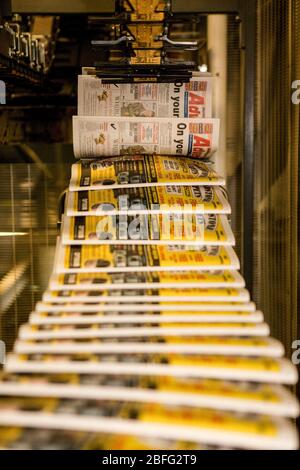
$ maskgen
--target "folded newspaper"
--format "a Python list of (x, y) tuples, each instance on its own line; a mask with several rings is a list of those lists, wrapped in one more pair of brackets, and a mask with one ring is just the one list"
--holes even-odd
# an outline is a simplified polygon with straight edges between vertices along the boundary
[(286, 419), (278, 417), (270, 417), (262, 415), (254, 415), (202, 408), (193, 409), (189, 407), (151, 403), (140, 403), (116, 401), (108, 401), (80, 399), (64, 399), (52, 398), (44, 399), (25, 397), (6, 397), (2, 399), (0, 411), (0, 426), (23, 426), (31, 428), (52, 429), (95, 433), (130, 434), (146, 438), (148, 437), (188, 441), (201, 444), (231, 446), (238, 448), (259, 449), (281, 449), (292, 450), (298, 448), (298, 438), (295, 426)]
[(88, 216), (108, 214), (116, 215), (162, 213), (183, 213), (218, 214), (231, 214), (230, 206), (226, 197), (224, 188), (208, 186), (189, 186), (167, 185), (169, 186), (145, 187), (136, 187), (100, 190), (80, 191), (68, 191), (66, 198), (66, 216)]
[(206, 288), (210, 287), (219, 288), (241, 288), (245, 287), (245, 281), (238, 271), (204, 271), (200, 272), (196, 271), (176, 272), (163, 272), (154, 273), (145, 271), (140, 273), (102, 273), (54, 274), (50, 277), (49, 286), (49, 290), (97, 290), (148, 289), (173, 288)]
[(92, 75), (78, 75), (78, 116), (138, 117), (193, 118), (211, 118), (212, 108), (212, 84), (213, 78), (207, 74), (203, 76), (194, 76), (187, 84), (179, 81), (172, 83), (155, 83), (109, 84), (105, 83), (100, 79)]
[(5, 370), (10, 373), (64, 373), (71, 373), (88, 375), (93, 374), (105, 374), (115, 376), (126, 376), (130, 375), (147, 376), (159, 376), (186, 377), (233, 380), (292, 385), (296, 384), (298, 380), (297, 368), (288, 360), (283, 358), (263, 357), (249, 357), (236, 355), (232, 356), (217, 355), (177, 354), (170, 353), (166, 354), (159, 353), (129, 353), (115, 354), (111, 353), (99, 354), (88, 352), (57, 354), (54, 350), (54, 354), (8, 354)]
[(233, 323), (206, 323), (202, 322), (186, 323), (182, 320), (177, 323), (165, 323), (162, 321), (154, 323), (149, 322), (134, 324), (105, 323), (93, 324), (90, 328), (86, 328), (88, 324), (74, 325), (70, 325), (55, 323), (51, 325), (47, 324), (38, 324), (23, 325), (19, 335), (20, 339), (58, 339), (83, 338), (87, 339), (94, 338), (108, 338), (112, 339), (129, 337), (127, 338), (149, 337), (151, 340), (157, 336), (168, 337), (176, 337), (179, 333), (185, 337), (213, 336), (236, 337), (265, 337), (269, 335), (270, 331), (269, 326), (265, 323)]
[(105, 190), (110, 189), (150, 187), (169, 187), (170, 185), (183, 186), (225, 186), (225, 179), (217, 174), (208, 164), (194, 159), (188, 158), (157, 155), (137, 155), (132, 157), (116, 157), (100, 160), (89, 160), (78, 163), (72, 165), (71, 182), (70, 180), (69, 191)]
[(94, 433), (79, 431), (32, 427), (15, 427), (2, 426), (0, 434), (0, 448), (6, 450), (68, 450), (92, 450), (96, 451), (103, 450), (159, 450), (163, 449), (172, 450), (224, 450), (224, 446), (213, 446), (179, 440), (166, 439), (155, 437), (145, 437), (126, 434), (120, 434)]
[(136, 245), (128, 244), (106, 245), (102, 244), (92, 245), (63, 245), (58, 241), (55, 259), (54, 273), (79, 273), (142, 272), (147, 271), (151, 272), (168, 271), (189, 271), (193, 269), (197, 271), (223, 269), (234, 270), (239, 269), (239, 261), (234, 251), (231, 246), (200, 246), (194, 245), (190, 246), (182, 245)]
[(1, 377), (0, 386), (0, 396), (24, 396), (40, 398), (49, 397), (98, 400), (119, 400), (125, 402), (153, 403), (180, 406), (186, 406), (192, 408), (202, 407), (215, 409), (267, 414), (273, 416), (289, 416), (296, 419), (300, 411), (298, 401), (287, 388), (277, 385), (212, 380), (204, 379), (172, 377), (163, 376), (159, 377), (119, 376), (92, 375), (90, 376), (69, 374), (61, 375), (12, 375), (6, 374)]
[(186, 156), (201, 159), (209, 158), (218, 148), (219, 134), (219, 120), (208, 118), (204, 119), (172, 118), (115, 117), (73, 116), (73, 147), (75, 157), (85, 159), (113, 156), (125, 156), (158, 154), (163, 155)]
[[(195, 336), (170, 336), (161, 334), (155, 335), (145, 335), (129, 337), (127, 336), (119, 336), (113, 337), (105, 336), (105, 332), (98, 330), (98, 337), (84, 338), (73, 338), (67, 339), (61, 338), (53, 338), (50, 332), (45, 332), (36, 333), (36, 339), (32, 338), (25, 340), (17, 340), (14, 347), (15, 352), (21, 354), (75, 354), (86, 353), (107, 355), (108, 354), (181, 354), (185, 355), (196, 354), (203, 354), (253, 356), (260, 356), (277, 358), (283, 356), (284, 350), (280, 342), (272, 338), (256, 337), (247, 338), (243, 337), (217, 336), (213, 337)], [(40, 339), (39, 336), (48, 336), (50, 338)]]
[(67, 301), (63, 304), (56, 303), (40, 302), (36, 303), (36, 310), (40, 312), (57, 313), (62, 312), (66, 314), (69, 312), (72, 313), (76, 312), (87, 313), (97, 313), (102, 312), (107, 314), (112, 312), (117, 313), (154, 312), (195, 312), (227, 312), (225, 311), (238, 312), (254, 312), (256, 308), (254, 302), (245, 302), (245, 300), (241, 302), (219, 302), (215, 301), (211, 302), (199, 301), (174, 302), (168, 301), (145, 302), (141, 301), (136, 303), (102, 302), (91, 303), (75, 302), (71, 303)]
[(244, 323), (249, 324), (254, 323), (260, 323), (264, 320), (262, 313), (258, 311), (226, 311), (220, 312), (216, 311), (208, 312), (173, 312), (169, 311), (155, 312), (86, 312), (83, 315), (82, 312), (66, 312), (62, 311), (56, 312), (41, 312), (33, 311), (29, 317), (29, 324), (36, 325), (97, 325), (116, 327), (124, 325), (132, 325), (179, 324), (181, 323), (187, 325), (195, 323), (197, 324), (210, 322), (214, 324), (221, 323)]
[(130, 303), (149, 302), (175, 302), (173, 301), (184, 302), (187, 297), (190, 302), (213, 302), (217, 301), (222, 302), (250, 302), (250, 297), (249, 293), (246, 289), (224, 288), (207, 289), (205, 288), (188, 288), (184, 289), (176, 288), (171, 289), (163, 288), (161, 289), (131, 290), (129, 289), (125, 290), (91, 291), (85, 290), (81, 291), (77, 290), (56, 291), (50, 290), (46, 291), (43, 295), (43, 301), (46, 302), (60, 303), (64, 304), (69, 303), (77, 303), (82, 302), (86, 304), (90, 303), (111, 302)]
[(235, 241), (233, 233), (227, 218), (225, 215), (210, 214), (205, 215), (199, 214), (154, 214), (148, 215), (146, 214), (140, 215), (114, 215), (71, 217), (63, 217), (62, 230), (62, 243), (66, 245), (92, 245), (107, 244), (111, 245), (120, 244), (164, 245), (169, 244), (186, 245), (198, 245), (217, 246), (234, 245)]
[(90, 338), (105, 337), (109, 338), (130, 337), (152, 337), (157, 335), (168, 336), (175, 336), (179, 334), (182, 336), (249, 336), (266, 336), (270, 334), (270, 329), (266, 323), (192, 323), (185, 323), (183, 322), (166, 324), (162, 321), (153, 324), (149, 323), (131, 324), (103, 324), (93, 325), (87, 329), (86, 324), (69, 326), (60, 324), (26, 325), (21, 326), (19, 337), (21, 339), (57, 339), (80, 338)]

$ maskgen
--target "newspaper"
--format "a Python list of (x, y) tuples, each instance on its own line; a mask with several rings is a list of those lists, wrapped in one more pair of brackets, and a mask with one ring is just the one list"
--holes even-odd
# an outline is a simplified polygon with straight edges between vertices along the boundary
[(285, 418), (258, 416), (219, 410), (197, 409), (189, 407), (148, 403), (130, 403), (115, 401), (106, 402), (99, 400), (60, 399), (54, 398), (42, 399), (27, 397), (8, 397), (3, 399), (0, 411), (0, 426), (26, 426), (31, 428), (50, 429), (96, 433), (129, 434), (144, 438), (157, 438), (189, 441), (202, 444), (233, 446), (237, 448), (258, 449), (296, 450), (298, 446), (298, 438), (295, 426)]
[(6, 450), (61, 450), (59, 451), (70, 450), (95, 450), (93, 451), (114, 450), (172, 450), (218, 450), (219, 446), (210, 446), (198, 443), (192, 443), (182, 440), (178, 441), (169, 439), (136, 436), (128, 434), (123, 435), (102, 433), (95, 433), (55, 429), (47, 429), (36, 427), (11, 427), (5, 426), (0, 428), (0, 448)]
[(100, 79), (92, 75), (78, 75), (78, 116), (85, 116), (135, 117), (196, 118), (212, 118), (212, 77), (207, 75), (198, 77), (193, 77), (187, 84), (179, 81), (175, 83), (143, 83), (121, 84), (106, 84)]
[(145, 336), (132, 337), (122, 336), (111, 338), (107, 337), (95, 338), (86, 338), (54, 339), (50, 337), (49, 339), (38, 339), (38, 333), (36, 339), (31, 338), (28, 340), (17, 340), (14, 347), (14, 352), (22, 354), (32, 354), (36, 353), (47, 354), (64, 354), (83, 353), (106, 354), (187, 354), (201, 354), (253, 356), (276, 357), (282, 357), (284, 353), (284, 349), (280, 342), (272, 338), (255, 337), (251, 338), (223, 336), (217, 337), (191, 336), (182, 336), (184, 337), (162, 335), (152, 336)]
[(63, 217), (61, 233), (62, 243), (66, 245), (113, 245), (117, 244), (140, 245), (182, 245), (231, 246), (235, 244), (235, 239), (227, 217), (223, 215), (211, 214), (204, 215), (200, 214), (171, 214), (167, 214), (114, 215), (71, 217)]
[(166, 324), (162, 322), (154, 325), (149, 324), (127, 325), (118, 324), (106, 325), (101, 324), (97, 325), (93, 325), (87, 329), (86, 324), (73, 326), (56, 324), (52, 325), (45, 324), (43, 325), (21, 325), (19, 339), (45, 339), (100, 338), (117, 338), (128, 337), (133, 338), (141, 336), (141, 337), (168, 336), (174, 336), (178, 335), (183, 336), (237, 336), (241, 337), (246, 336), (267, 336), (270, 332), (268, 325), (265, 323), (216, 323), (199, 323), (187, 324), (183, 322)]
[(220, 269), (234, 270), (239, 269), (239, 261), (234, 251), (231, 246), (200, 246), (194, 245), (190, 246), (182, 245), (118, 245), (63, 245), (58, 241), (55, 259), (54, 273), (86, 273), (109, 272), (140, 272), (147, 271), (151, 272), (166, 271), (189, 271), (192, 269), (199, 271), (203, 270)]
[(85, 116), (73, 116), (73, 150), (76, 158), (87, 159), (112, 156), (127, 156), (157, 154), (163, 155), (186, 156), (201, 159), (209, 158), (218, 148), (219, 134), (219, 119), (192, 119), (182, 118), (178, 119), (160, 118), (122, 117), (117, 118)]
[(69, 191), (101, 190), (126, 188), (171, 186), (169, 185), (184, 186), (224, 186), (225, 182), (224, 178), (219, 176), (209, 165), (203, 162), (188, 158), (157, 155), (137, 155), (133, 157), (112, 157), (108, 159), (89, 161), (73, 164)]
[(155, 354), (135, 354), (131, 353), (117, 354), (99, 354), (83, 352), (75, 354), (19, 354), (8, 354), (5, 371), (12, 373), (72, 373), (88, 375), (92, 374), (123, 375), (156, 376), (189, 377), (260, 382), (292, 385), (297, 383), (298, 377), (297, 368), (288, 360), (283, 358), (231, 356), (213, 355), (203, 355)]
[(29, 320), (29, 324), (38, 326), (43, 325), (96, 325), (100, 324), (104, 327), (111, 327), (139, 325), (151, 326), (156, 325), (175, 325), (182, 324), (186, 325), (206, 323), (218, 324), (221, 323), (228, 323), (251, 324), (262, 323), (263, 319), (263, 314), (258, 311), (246, 311), (202, 312), (172, 312), (168, 311), (155, 313), (151, 312), (90, 312), (83, 314), (79, 312), (39, 312), (35, 311), (30, 314)]
[(79, 191), (68, 191), (66, 198), (66, 212), (67, 216), (83, 216), (109, 214), (115, 215), (134, 214), (146, 214), (177, 213), (175, 212), (210, 214), (231, 214), (230, 206), (222, 188), (210, 186), (187, 186), (167, 185), (169, 186), (147, 187), (137, 187), (101, 190)]
[(243, 412), (260, 413), (271, 416), (287, 416), (295, 418), (299, 415), (299, 405), (297, 400), (287, 388), (278, 385), (260, 384), (245, 382), (235, 382), (185, 378), (161, 377), (142, 377), (134, 376), (124, 377), (96, 375), (87, 376), (70, 374), (62, 375), (39, 375), (21, 376), (8, 374), (3, 376), (0, 385), (0, 396), (21, 396), (43, 398), (55, 397), (59, 398), (101, 400), (116, 400), (124, 402), (154, 403), (179, 406), (200, 407)]
[(125, 313), (132, 312), (175, 312), (173, 311), (182, 312), (231, 312), (243, 312), (254, 312), (256, 308), (255, 304), (252, 302), (203, 302), (205, 301), (197, 302), (178, 302), (141, 302), (135, 303), (123, 303), (103, 302), (84, 304), (86, 303), (65, 303), (62, 305), (53, 303), (41, 302), (37, 302), (36, 307), (36, 311), (41, 312), (46, 312), (50, 313), (62, 312), (66, 313), (69, 312), (73, 313), (80, 312), (84, 313), (113, 312)]
[(139, 289), (176, 288), (206, 288), (210, 287), (219, 288), (241, 288), (245, 287), (245, 282), (239, 271), (206, 271), (200, 272), (194, 271), (180, 272), (173, 273), (167, 272), (152, 273), (148, 272), (140, 273), (108, 273), (70, 274), (52, 275), (49, 282), (49, 289), (52, 290), (93, 290), (134, 289)]
[(192, 288), (182, 289), (178, 288), (172, 289), (163, 288), (159, 289), (131, 290), (129, 289), (125, 290), (91, 291), (85, 290), (81, 291), (77, 290), (55, 291), (47, 290), (43, 295), (43, 302), (64, 303), (75, 303), (82, 302), (88, 304), (88, 303), (111, 302), (126, 303), (130, 302), (134, 303), (145, 302), (163, 302), (176, 301), (183, 302), (188, 299), (191, 302), (212, 302), (216, 301), (223, 302), (250, 302), (250, 297), (249, 293), (246, 289), (224, 288), (212, 288), (208, 289), (204, 288)]

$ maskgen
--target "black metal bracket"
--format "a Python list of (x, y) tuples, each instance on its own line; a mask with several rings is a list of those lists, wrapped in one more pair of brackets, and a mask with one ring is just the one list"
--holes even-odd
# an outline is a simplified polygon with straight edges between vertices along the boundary
[(145, 64), (133, 65), (126, 63), (121, 64), (101, 63), (96, 63), (96, 75), (103, 80), (104, 83), (122, 83), (145, 82), (153, 81), (158, 82), (174, 82), (179, 80), (183, 82), (188, 82), (192, 76), (192, 71), (194, 68), (194, 63), (169, 62), (158, 65)]

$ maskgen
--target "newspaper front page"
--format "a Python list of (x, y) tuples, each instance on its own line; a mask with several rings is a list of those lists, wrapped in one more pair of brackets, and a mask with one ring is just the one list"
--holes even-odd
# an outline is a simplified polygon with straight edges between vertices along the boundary
[(208, 158), (218, 149), (219, 133), (219, 119), (158, 118), (124, 117), (73, 116), (73, 143), (75, 158), (95, 158), (111, 156), (123, 156), (145, 154), (154, 154), (184, 156), (202, 159)]
[(208, 75), (197, 77), (193, 77), (187, 84), (180, 81), (173, 83), (149, 83), (107, 84), (103, 83), (101, 79), (91, 75), (78, 75), (78, 115), (83, 116), (139, 117), (194, 118), (210, 118), (212, 113), (212, 77)]

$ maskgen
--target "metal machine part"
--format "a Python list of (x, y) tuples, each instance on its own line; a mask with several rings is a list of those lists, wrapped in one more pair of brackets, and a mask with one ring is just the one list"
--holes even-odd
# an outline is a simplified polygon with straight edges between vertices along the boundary
[[(187, 82), (191, 76), (191, 72), (197, 64), (184, 59), (184, 52), (198, 49), (198, 41), (175, 40), (169, 35), (172, 24), (189, 21), (197, 21), (197, 15), (194, 19), (191, 15), (183, 18), (172, 14), (172, 2), (167, 0), (152, 0), (148, 2), (141, 0), (121, 0), (116, 2), (115, 15), (104, 20), (111, 22), (111, 38), (107, 40), (93, 40), (92, 45), (97, 48), (107, 48), (110, 52), (110, 63), (96, 63), (96, 74), (106, 82), (151, 81), (174, 81), (176, 78)], [(179, 61), (171, 58), (168, 53), (173, 50), (182, 51), (183, 60)], [(95, 18), (98, 23), (104, 19)]]
[(13, 15), (10, 19), (4, 20), (0, 24), (0, 78), (10, 83), (17, 84), (28, 84), (34, 86), (45, 87), (46, 83), (46, 78), (54, 58), (55, 42), (58, 31), (58, 17), (53, 16), (45, 17), (23, 17), (19, 15)]

